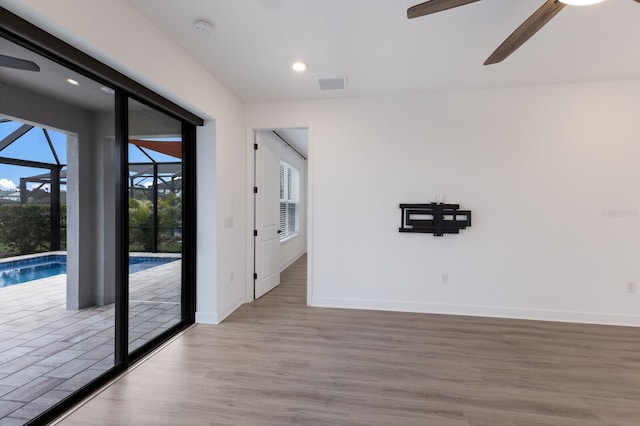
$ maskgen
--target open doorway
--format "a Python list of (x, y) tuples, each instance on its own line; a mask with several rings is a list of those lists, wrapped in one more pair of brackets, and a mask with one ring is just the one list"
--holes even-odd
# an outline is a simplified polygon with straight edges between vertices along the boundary
[(253, 245), (254, 251), (253, 274), (253, 299), (257, 299), (279, 285), (280, 281), (280, 273), (292, 264), (307, 252), (308, 232), (307, 220), (308, 202), (308, 169), (307, 162), (309, 146), (309, 133), (308, 128), (253, 129), (254, 154)]

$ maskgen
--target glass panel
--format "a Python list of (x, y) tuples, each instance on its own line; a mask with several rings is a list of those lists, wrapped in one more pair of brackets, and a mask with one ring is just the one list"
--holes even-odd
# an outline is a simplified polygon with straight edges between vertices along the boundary
[[(115, 210), (115, 171), (103, 165), (114, 164), (114, 99), (99, 84), (0, 37), (0, 54), (35, 62), (40, 66), (41, 72), (2, 68), (2, 94), (0, 98), (0, 235), (0, 394), (0, 424), (24, 424), (114, 367), (114, 314)], [(72, 87), (65, 78), (74, 78), (80, 85)]]
[(181, 264), (182, 242), (182, 199), (181, 122), (134, 100), (129, 100), (129, 107), (129, 264), (129, 352), (133, 351), (172, 326), (181, 321)]

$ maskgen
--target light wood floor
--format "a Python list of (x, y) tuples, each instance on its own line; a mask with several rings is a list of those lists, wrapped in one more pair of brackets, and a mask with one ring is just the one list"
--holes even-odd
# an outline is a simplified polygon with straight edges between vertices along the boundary
[(565, 426), (640, 425), (640, 330), (632, 328), (436, 315), (316, 308), (305, 307), (305, 257), (283, 273), (281, 285), (258, 301), (240, 308), (219, 326), (198, 325), (145, 362), (63, 421), (62, 425), (362, 425), (513, 426), (542, 425)]

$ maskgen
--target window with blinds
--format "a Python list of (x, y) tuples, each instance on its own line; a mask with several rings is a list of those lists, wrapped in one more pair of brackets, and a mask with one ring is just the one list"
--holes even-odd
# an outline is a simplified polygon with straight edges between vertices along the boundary
[(299, 190), (299, 171), (287, 163), (280, 162), (280, 241), (294, 235), (298, 232), (298, 212)]

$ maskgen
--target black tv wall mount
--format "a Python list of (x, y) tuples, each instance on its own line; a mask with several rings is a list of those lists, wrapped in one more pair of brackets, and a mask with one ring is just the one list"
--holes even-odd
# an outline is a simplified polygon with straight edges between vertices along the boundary
[(431, 233), (435, 236), (442, 236), (445, 234), (457, 234), (463, 229), (471, 225), (471, 210), (460, 210), (459, 204), (450, 204), (433, 202), (428, 204), (400, 204), (401, 213), (402, 212), (400, 232), (423, 233)]

